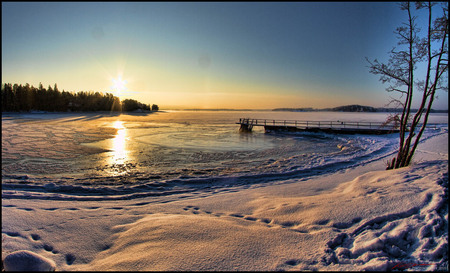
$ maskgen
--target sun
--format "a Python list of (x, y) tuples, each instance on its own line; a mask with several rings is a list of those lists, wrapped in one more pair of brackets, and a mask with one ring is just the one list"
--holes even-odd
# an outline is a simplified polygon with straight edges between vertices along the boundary
[(119, 94), (127, 89), (126, 85), (127, 83), (127, 81), (125, 80), (123, 80), (121, 76), (118, 76), (118, 77), (114, 79), (113, 77), (112, 82), (112, 87), (111, 85), (112, 91), (114, 91), (117, 95), (121, 95)]

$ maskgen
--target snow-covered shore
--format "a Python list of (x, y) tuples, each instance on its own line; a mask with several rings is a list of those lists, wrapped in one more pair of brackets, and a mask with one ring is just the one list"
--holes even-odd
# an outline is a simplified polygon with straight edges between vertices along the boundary
[(58, 270), (380, 270), (448, 270), (448, 214), (447, 195), (448, 173), (448, 132), (430, 138), (419, 146), (412, 166), (397, 170), (385, 171), (385, 159), (323, 175), (257, 185), (235, 187), (215, 192), (195, 192), (121, 200), (87, 201), (67, 200), (14, 198), (2, 195), (2, 257), (15, 250), (29, 250), (54, 261)]

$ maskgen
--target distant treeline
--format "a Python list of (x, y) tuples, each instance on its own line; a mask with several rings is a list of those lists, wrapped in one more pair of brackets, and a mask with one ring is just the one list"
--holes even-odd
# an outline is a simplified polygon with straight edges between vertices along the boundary
[[(347, 105), (345, 106), (341, 106), (333, 108), (316, 109), (310, 108), (281, 108), (273, 109), (273, 111), (284, 111), (301, 112), (320, 111), (324, 111), (347, 112), (392, 112), (390, 113), (402, 112), (402, 109), (398, 108), (375, 108), (370, 106), (354, 105)], [(437, 110), (431, 109), (430, 112), (433, 113), (448, 113), (448, 110)], [(414, 112), (418, 111), (416, 110), (418, 109), (410, 109)]]
[(144, 104), (132, 99), (126, 99), (122, 101), (117, 97), (109, 93), (105, 93), (89, 91), (70, 92), (66, 91), (59, 91), (56, 83), (53, 87), (44, 88), (42, 84), (37, 88), (28, 84), (23, 85), (4, 83), (1, 89), (1, 106), (2, 112), (40, 111), (57, 112), (72, 112), (95, 111), (113, 111), (117, 112), (124, 111), (135, 111), (140, 109), (143, 111), (159, 111), (158, 105), (154, 104), (152, 106)]

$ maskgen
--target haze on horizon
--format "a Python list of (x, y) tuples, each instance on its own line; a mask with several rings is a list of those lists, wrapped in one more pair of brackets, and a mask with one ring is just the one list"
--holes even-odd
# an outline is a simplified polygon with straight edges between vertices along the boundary
[[(122, 99), (129, 98), (148, 104), (158, 104), (161, 109), (188, 108), (270, 109), (277, 108), (325, 108), (351, 104), (384, 107), (389, 101), (389, 94), (376, 76), (369, 73), (365, 58), (387, 60), (387, 54), (397, 42), (393, 30), (404, 22), (406, 14), (395, 3), (389, 2), (228, 2), (211, 3), (167, 2), (2, 2), (2, 83), (11, 83), (52, 86), (56, 83), (61, 91), (96, 91), (112, 93)], [(433, 105), (433, 109), (448, 109), (448, 93), (440, 91)]]

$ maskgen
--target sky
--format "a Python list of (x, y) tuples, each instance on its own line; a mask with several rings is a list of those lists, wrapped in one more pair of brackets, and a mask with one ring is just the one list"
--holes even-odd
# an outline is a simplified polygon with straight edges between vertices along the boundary
[[(122, 99), (129, 98), (148, 104), (157, 104), (162, 109), (209, 109), (214, 108), (251, 109), (296, 108), (324, 108), (352, 104), (383, 107), (390, 101), (386, 88), (379, 80), (379, 76), (370, 74), (366, 57), (370, 59), (387, 60), (388, 53), (397, 42), (393, 30), (405, 21), (406, 15), (394, 2), (153, 2), (2, 2), (2, 83), (30, 84), (37, 87), (41, 81), (45, 87), (56, 84), (61, 91), (96, 91), (112, 93)], [(448, 109), (448, 93), (440, 91), (433, 105), (433, 109)]]

